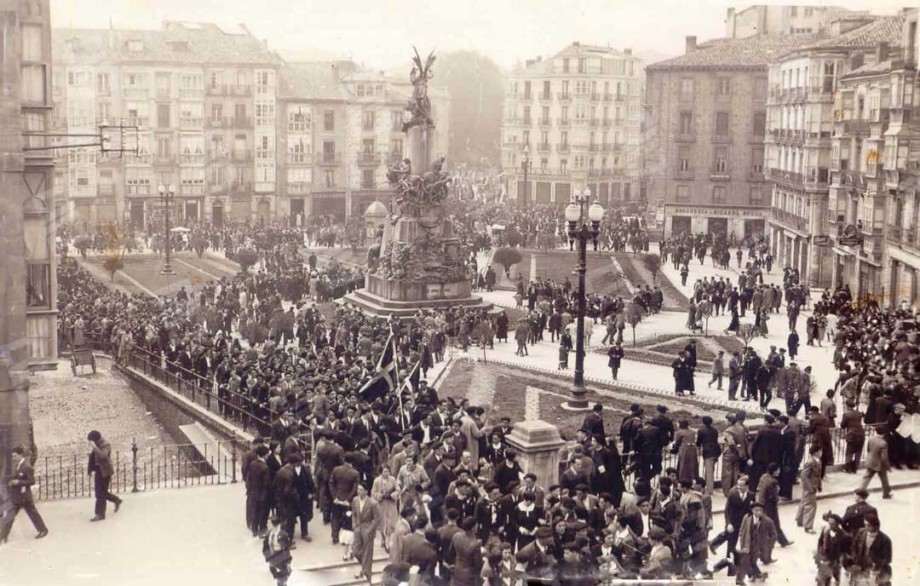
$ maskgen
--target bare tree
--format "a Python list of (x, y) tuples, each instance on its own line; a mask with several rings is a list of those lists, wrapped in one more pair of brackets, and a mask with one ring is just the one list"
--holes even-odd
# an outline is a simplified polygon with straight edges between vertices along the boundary
[(632, 328), (633, 346), (636, 346), (636, 326), (642, 321), (645, 311), (643, 307), (636, 303), (632, 302), (626, 307), (626, 321)]

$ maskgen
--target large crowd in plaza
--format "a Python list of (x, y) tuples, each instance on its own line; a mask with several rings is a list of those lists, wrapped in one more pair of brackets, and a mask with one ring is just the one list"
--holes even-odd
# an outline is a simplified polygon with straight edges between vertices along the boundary
[[(781, 563), (790, 528), (781, 526), (778, 509), (800, 484), (797, 524), (814, 537), (818, 584), (838, 583), (843, 572), (856, 584), (892, 584), (891, 543), (865, 489), (878, 474), (885, 499), (892, 496), (887, 470), (918, 465), (917, 445), (903, 433), (902, 421), (918, 411), (920, 364), (915, 313), (854, 302), (844, 287), (813, 300), (794, 270), (785, 269), (782, 287), (763, 283), (773, 266), (768, 244), (760, 238), (738, 242), (701, 235), (668, 239), (660, 244), (662, 263), (672, 263), (685, 279), (709, 256), (717, 267), (737, 263), (739, 280), (699, 279), (694, 286), (686, 326), (695, 333), (710, 315), (730, 314), (729, 333), (749, 327), (751, 336), (768, 334), (768, 321), (784, 312), (791, 331), (786, 345), (762, 357), (751, 347), (713, 362), (711, 386), (728, 378), (727, 398), (758, 402), (764, 423), (750, 424), (747, 410), (738, 410), (721, 423), (706, 415), (698, 426), (673, 417), (663, 405), (648, 413), (638, 403), (619, 421), (597, 406), (566, 447), (558, 483), (541, 487), (534, 474), (524, 474), (508, 439), (510, 420), (490, 425), (488, 407), (441, 396), (424, 380), (450, 346), (492, 345), (514, 338), (520, 355), (548, 338), (560, 347), (560, 368), (568, 366), (574, 298), (571, 283), (537, 279), (515, 286), (524, 317), (510, 324), (507, 311), (492, 314), (460, 307), (423, 311), (406, 320), (375, 320), (345, 306), (322, 312), (319, 305), (361, 285), (356, 273), (306, 260), (298, 252), (305, 235), (313, 244), (341, 231), (330, 223), (315, 227), (239, 226), (201, 229), (208, 246), (231, 257), (243, 246), (257, 251), (262, 266), (169, 298), (129, 295), (105, 287), (70, 259), (59, 264), (61, 342), (79, 347), (88, 337), (109, 345), (116, 360), (126, 365), (137, 352), (153, 358), (173, 376), (213, 396), (220, 414), (257, 432), (241, 468), (246, 487), (245, 522), (251, 534), (265, 537), (266, 556), (280, 585), (287, 580), (297, 531), (308, 549), (318, 524), (327, 525), (345, 560), (357, 560), (356, 578), (372, 579), (375, 543), (381, 543), (390, 556), (383, 582), (417, 572), (425, 584), (516, 586), (523, 583), (600, 584), (624, 578), (707, 578), (725, 572), (739, 584), (767, 577), (765, 566)], [(517, 227), (522, 246), (541, 247), (540, 235), (551, 235), (553, 247), (567, 245), (553, 206), (527, 213), (476, 205), (459, 209), (457, 229), (471, 246), (489, 242), (485, 223)], [(595, 295), (589, 299), (589, 316), (605, 328), (613, 379), (623, 360), (622, 339), (629, 304), (653, 314), (663, 307), (660, 289), (640, 289), (631, 300)], [(816, 519), (816, 499), (834, 460), (832, 434), (842, 434), (846, 455), (843, 473), (864, 473), (854, 504), (843, 514)], [(796, 366), (801, 328), (808, 344), (831, 343), (839, 378), (834, 389), (817, 389), (809, 369)], [(637, 220), (616, 218), (604, 234), (612, 250), (648, 250), (648, 235)], [(697, 352), (692, 341), (672, 363), (676, 394), (693, 393)], [(712, 498), (717, 488), (725, 498), (724, 520), (713, 515)], [(784, 397), (785, 409), (771, 409), (773, 396)]]

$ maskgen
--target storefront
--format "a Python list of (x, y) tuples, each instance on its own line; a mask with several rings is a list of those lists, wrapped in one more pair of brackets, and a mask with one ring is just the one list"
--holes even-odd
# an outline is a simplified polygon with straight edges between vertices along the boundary
[(669, 236), (684, 233), (698, 234), (703, 233), (721, 234), (727, 237), (734, 236), (737, 241), (749, 236), (763, 235), (769, 210), (765, 207), (708, 205), (689, 205), (665, 203), (665, 235)]
[(887, 274), (884, 282), (888, 283), (888, 297), (887, 302), (889, 307), (898, 307), (904, 304), (910, 307), (920, 307), (920, 288), (918, 288), (918, 277), (920, 277), (920, 254), (894, 246), (889, 244), (887, 251), (888, 258), (885, 270)]

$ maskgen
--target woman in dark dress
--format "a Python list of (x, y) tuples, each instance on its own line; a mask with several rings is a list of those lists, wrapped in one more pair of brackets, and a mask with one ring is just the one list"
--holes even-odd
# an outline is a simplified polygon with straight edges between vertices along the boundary
[(739, 316), (737, 310), (734, 306), (731, 310), (731, 320), (726, 332), (737, 332), (740, 324)]
[(508, 318), (504, 311), (496, 318), (496, 338), (500, 341), (507, 342), (508, 334), (509, 319)]
[(535, 506), (535, 494), (531, 492), (524, 492), (521, 496), (521, 501), (514, 510), (514, 521), (518, 528), (518, 537), (517, 542), (519, 551), (531, 543), (535, 540), (535, 532), (538, 526), (538, 522), (543, 516), (543, 508)]

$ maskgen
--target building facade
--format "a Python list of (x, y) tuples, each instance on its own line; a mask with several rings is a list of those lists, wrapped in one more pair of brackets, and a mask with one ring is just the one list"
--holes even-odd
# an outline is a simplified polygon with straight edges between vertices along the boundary
[(826, 6), (780, 5), (756, 5), (743, 9), (728, 8), (726, 16), (726, 38), (743, 38), (759, 35), (778, 36), (782, 35), (816, 33), (825, 28), (830, 21), (849, 11), (838, 7)]
[[(831, 25), (844, 28), (835, 35), (804, 46), (774, 61), (770, 67), (770, 94), (768, 100), (767, 158), (766, 171), (770, 186), (772, 206), (768, 232), (773, 254), (779, 265), (797, 268), (805, 281), (813, 286), (827, 287), (835, 282), (835, 273), (832, 269), (833, 249), (827, 245), (828, 219), (837, 224), (837, 217), (829, 218), (829, 200), (834, 198), (831, 177), (842, 177), (832, 172), (849, 171), (849, 148), (843, 157), (832, 155), (841, 149), (841, 132), (849, 136), (857, 130), (855, 124), (844, 124), (841, 98), (842, 80), (855, 69), (878, 62), (877, 55), (867, 55), (878, 43), (899, 42), (901, 19), (864, 16), (858, 21), (853, 14), (844, 19)], [(815, 246), (815, 235), (822, 244)]]
[(0, 244), (4, 252), (0, 261), (0, 479), (8, 477), (11, 447), (29, 444), (28, 382), (14, 373), (23, 369), (54, 368), (57, 363), (55, 227), (52, 150), (41, 150), (47, 139), (41, 135), (50, 128), (51, 94), (51, 35), (48, 0), (29, 0), (0, 3), (0, 28), (4, 41), (0, 46), (0, 76), (2, 83), (0, 94)]
[(647, 84), (645, 155), (646, 172), (649, 183), (649, 202), (658, 208), (662, 232), (666, 236), (684, 233), (718, 233), (738, 239), (764, 234), (769, 211), (769, 191), (764, 179), (764, 139), (768, 90), (768, 64), (772, 56), (814, 39), (812, 34), (772, 37), (762, 35), (741, 39), (721, 39), (697, 45), (695, 36), (687, 38), (685, 55), (650, 65), (646, 68)]
[[(54, 76), (55, 126), (66, 131), (70, 145), (84, 141), (103, 126), (109, 126), (110, 146), (136, 151), (103, 153), (94, 147), (60, 150), (58, 177), (62, 219), (84, 229), (110, 222), (130, 224), (141, 229), (163, 220), (158, 186), (175, 186), (176, 205), (170, 209), (179, 224), (207, 221), (220, 225), (227, 217), (240, 221), (272, 218), (276, 207), (276, 84), (280, 60), (246, 30), (231, 34), (209, 24), (166, 22), (160, 31), (56, 29), (53, 54), (57, 68)], [(118, 126), (131, 127), (122, 134)]]
[(630, 51), (574, 43), (549, 59), (531, 61), (511, 75), (506, 95), (502, 126), (502, 160), (506, 195), (522, 205), (569, 201), (575, 191), (587, 188), (601, 204), (613, 206), (639, 202), (644, 196), (641, 154), (641, 102), (644, 89), (643, 62)]

